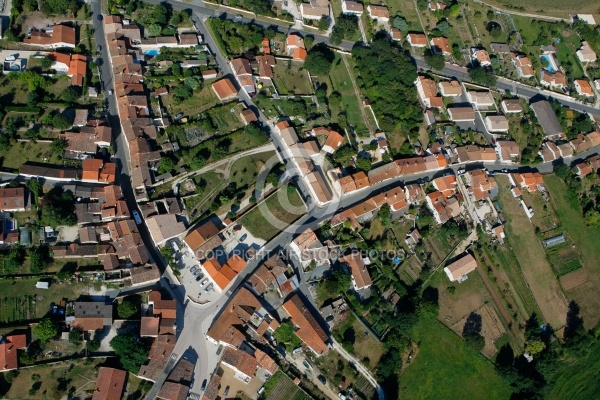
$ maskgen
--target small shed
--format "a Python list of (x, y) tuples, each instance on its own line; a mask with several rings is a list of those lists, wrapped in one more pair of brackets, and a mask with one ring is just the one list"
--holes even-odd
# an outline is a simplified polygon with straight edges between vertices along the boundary
[(43, 281), (38, 281), (36, 284), (36, 288), (41, 289), (49, 289), (49, 282)]
[(564, 236), (565, 235), (559, 235), (554, 237), (544, 240), (544, 246), (545, 248), (549, 248), (565, 242), (566, 240)]

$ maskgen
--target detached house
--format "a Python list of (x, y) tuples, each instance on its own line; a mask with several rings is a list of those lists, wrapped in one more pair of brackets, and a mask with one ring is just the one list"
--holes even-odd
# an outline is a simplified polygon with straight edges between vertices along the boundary
[(230, 64), (233, 72), (237, 79), (240, 85), (249, 95), (253, 95), (256, 92), (254, 79), (252, 73), (252, 69), (248, 60), (244, 58), (237, 58), (231, 60)]
[(577, 56), (582, 63), (592, 62), (596, 61), (597, 57), (596, 53), (593, 50), (587, 41), (582, 42), (580, 49), (576, 52)]
[(502, 162), (517, 162), (520, 156), (520, 149), (515, 141), (505, 140), (500, 140), (496, 142), (496, 151), (499, 156), (499, 160)]
[(74, 49), (76, 44), (76, 37), (75, 28), (64, 25), (54, 25), (43, 30), (33, 31), (29, 37), (23, 40), (23, 44), (52, 49), (67, 48)]
[(435, 37), (431, 39), (430, 43), (433, 51), (437, 53), (440, 53), (446, 56), (452, 55), (451, 54), (451, 47), (448, 39), (444, 37)]
[(437, 95), (437, 87), (435, 83), (432, 79), (427, 78), (423, 76), (419, 76), (415, 82), (418, 93), (421, 101), (423, 105), (427, 108), (434, 108), (443, 109), (443, 102), (442, 97)]
[(346, 14), (351, 14), (359, 16), (363, 14), (364, 10), (364, 8), (363, 4), (355, 1), (347, 0), (343, 0), (342, 3), (342, 12)]
[(298, 33), (293, 33), (287, 36), (286, 43), (286, 50), (289, 56), (294, 60), (302, 61), (306, 59), (307, 53), (303, 39)]
[(447, 97), (454, 97), (458, 96), (462, 94), (462, 87), (459, 81), (455, 80), (449, 81), (443, 81), (438, 84), (439, 89), (442, 96)]
[(413, 47), (422, 48), (427, 46), (427, 38), (425, 34), (421, 33), (409, 33), (407, 36), (407, 40), (411, 47)]
[(371, 4), (367, 6), (367, 9), (371, 18), (377, 20), (377, 22), (385, 22), (389, 21), (390, 14), (388, 8), (384, 6), (381, 6)]
[(330, 18), (330, 11), (329, 2), (326, 0), (312, 0), (307, 3), (301, 3), (300, 8), (301, 14), (303, 19), (310, 20), (319, 20), (323, 18)]
[(489, 132), (501, 132), (506, 133), (509, 129), (509, 121), (505, 116), (501, 115), (488, 115), (485, 119), (485, 123), (487, 128)]
[(339, 261), (347, 266), (350, 270), (353, 289), (356, 291), (369, 288), (372, 284), (372, 281), (368, 270), (365, 264), (364, 260), (359, 252), (353, 252), (341, 258), (340, 257)]
[(561, 71), (557, 71), (553, 73), (546, 70), (541, 71), (540, 83), (545, 86), (549, 87), (552, 89), (556, 88), (561, 89), (565, 88), (567, 85), (567, 80), (565, 76)]
[(491, 60), (489, 55), (485, 49), (481, 49), (473, 48), (472, 51), (472, 55), (473, 59), (477, 60), (481, 66), (491, 66)]
[(0, 188), (0, 211), (13, 212), (25, 211), (28, 204), (26, 193), (26, 189), (23, 187), (6, 187), (4, 188)]
[(231, 100), (237, 97), (238, 92), (233, 83), (229, 78), (224, 78), (212, 83), (212, 87), (219, 100), (223, 102)]
[(322, 355), (327, 352), (328, 348), (326, 343), (329, 339), (328, 335), (324, 330), (298, 294), (294, 294), (290, 299), (285, 302), (282, 306), (290, 317), (292, 324), (296, 327), (295, 334), (318, 356)]
[(474, 257), (469, 254), (459, 259), (445, 267), (444, 270), (448, 277), (451, 282), (458, 282), (460, 283), (466, 280), (468, 273), (474, 271), (477, 267), (477, 263)]
[(511, 53), (512, 57), (512, 62), (521, 78), (529, 78), (534, 76), (534, 73), (531, 61), (527, 56), (520, 54)]
[(574, 79), (574, 86), (577, 93), (582, 96), (589, 97), (593, 97), (594, 93), (590, 84), (587, 80), (580, 79), (576, 79), (575, 81)]

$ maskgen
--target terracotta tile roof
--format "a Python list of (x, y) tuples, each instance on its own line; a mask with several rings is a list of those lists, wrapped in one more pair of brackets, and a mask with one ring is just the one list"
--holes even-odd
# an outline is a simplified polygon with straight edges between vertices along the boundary
[(379, 18), (384, 19), (389, 19), (390, 15), (389, 10), (387, 7), (370, 4), (367, 8), (372, 18), (379, 19)]
[(407, 36), (407, 40), (408, 40), (411, 46), (419, 46), (423, 47), (427, 45), (427, 38), (425, 34), (421, 33), (409, 33)]
[(315, 233), (311, 228), (307, 228), (307, 229), (294, 239), (293, 242), (302, 252), (318, 241), (318, 239)]
[(339, 261), (346, 264), (349, 268), (351, 272), (353, 284), (357, 290), (371, 286), (372, 282), (369, 272), (364, 262), (360, 253), (356, 252), (353, 252), (341, 258), (340, 257)]
[(239, 371), (245, 375), (249, 377), (253, 377), (255, 373), (258, 366), (258, 361), (253, 357), (249, 354), (244, 351), (237, 349), (226, 347), (221, 358), (221, 362)]
[(523, 110), (520, 99), (504, 99), (502, 102), (502, 106), (505, 111), (505, 112), (514, 113), (522, 112)]
[(188, 393), (190, 389), (189, 387), (181, 384), (168, 381), (164, 383), (157, 396), (157, 398), (167, 400), (186, 400)]
[(323, 150), (329, 153), (333, 153), (344, 141), (344, 137), (342, 135), (335, 131), (331, 130), (329, 130), (327, 138), (323, 146)]
[(268, 371), (272, 376), (278, 371), (279, 367), (275, 361), (267, 354), (259, 349), (256, 349), (254, 355), (260, 366)]
[(451, 49), (450, 44), (448, 39), (444, 37), (435, 37), (431, 39), (431, 42), (432, 46), (436, 52), (440, 52), (444, 54), (451, 54)]
[(183, 33), (179, 34), (179, 44), (182, 45), (188, 45), (192, 46), (197, 45), (199, 43), (197, 34), (193, 33)]
[(233, 272), (228, 266), (222, 273), (221, 271), (224, 267), (220, 265), (218, 261), (214, 258), (211, 258), (204, 261), (202, 265), (208, 274), (212, 279), (221, 289), (225, 289), (231, 281), (230, 275), (230, 271)]
[(123, 393), (123, 391), (127, 374), (126, 371), (105, 367), (101, 367), (99, 370), (95, 388), (92, 400), (120, 400)]
[(144, 337), (148, 336), (150, 337), (154, 337), (158, 335), (159, 331), (160, 317), (142, 317), (141, 320), (140, 336)]
[(82, 180), (98, 181), (100, 171), (103, 166), (103, 162), (101, 159), (87, 158), (83, 162)]
[(439, 191), (446, 197), (450, 197), (456, 192), (457, 188), (457, 183), (455, 175), (445, 175), (445, 176), (437, 178), (432, 181), (433, 186)]
[(23, 43), (41, 46), (54, 46), (63, 44), (69, 47), (75, 47), (76, 41), (75, 28), (63, 25), (54, 25), (51, 29), (47, 29), (42, 31), (33, 31), (30, 37), (23, 40)]
[(296, 293), (282, 305), (285, 310), (290, 316), (292, 322), (297, 328), (296, 335), (309, 347), (317, 354), (320, 355), (326, 352), (328, 348), (325, 343), (329, 338), (326, 332), (322, 329), (320, 325), (312, 314), (307, 308), (302, 299)]
[(162, 297), (162, 293), (153, 289), (149, 294), (149, 302), (153, 303), (153, 314), (156, 316), (160, 316), (163, 318), (173, 319), (176, 318), (176, 301), (172, 299), (167, 299)]
[(158, 215), (145, 219), (149, 231), (155, 243), (161, 243), (182, 233), (185, 232), (186, 228), (183, 222), (179, 221), (175, 214), (165, 214), (161, 215)]
[(299, 48), (294, 48), (292, 54), (292, 58), (295, 60), (301, 60), (301, 61), (305, 60), (307, 56), (307, 52), (306, 49), (297, 47)]
[(221, 101), (227, 100), (237, 96), (237, 92), (238, 92), (233, 83), (229, 78), (224, 78), (217, 81), (212, 84), (213, 89)]
[(183, 358), (181, 358), (178, 362), (173, 370), (169, 374), (166, 380), (177, 383), (181, 383), (188, 386), (192, 379), (194, 371), (195, 364)]
[(245, 260), (235, 253), (227, 262), (227, 264), (236, 274), (241, 272), (246, 266), (247, 264)]
[(286, 41), (286, 47), (291, 48), (289, 47), (294, 47), (305, 48), (304, 40), (303, 39), (300, 35), (296, 34), (291, 34), (287, 36)]
[(258, 299), (246, 288), (242, 287), (238, 291), (231, 299), (228, 304), (224, 306), (223, 311), (210, 327), (207, 333), (209, 337), (218, 342), (223, 340), (227, 334), (231, 334), (230, 328), (238, 329), (237, 327), (245, 326), (254, 312), (258, 310), (262, 307)]
[(438, 90), (435, 81), (431, 79), (427, 78), (423, 76), (418, 76), (416, 83), (418, 93), (420, 97), (422, 102), (428, 107), (443, 108), (443, 102), (442, 97), (437, 95)]
[(472, 107), (468, 106), (458, 106), (456, 107), (448, 107), (448, 112), (452, 121), (471, 121), (475, 119), (475, 112)]
[(451, 281), (455, 281), (459, 279), (464, 275), (466, 275), (471, 272), (477, 267), (477, 263), (474, 257), (469, 254), (450, 264), (444, 268), (444, 270), (448, 276)]
[(0, 210), (6, 211), (17, 210), (25, 209), (26, 204), (25, 191), (24, 187), (7, 187), (5, 188), (0, 188)]
[(243, 118), (245, 123), (247, 124), (258, 120), (258, 119), (255, 113), (251, 109), (247, 108), (241, 112), (242, 118)]
[(217, 235), (219, 232), (219, 228), (211, 221), (213, 220), (208, 220), (203, 224), (194, 229), (188, 233), (184, 240), (193, 251), (194, 251), (201, 245), (210, 238)]
[(440, 91), (443, 96), (452, 96), (461, 95), (462, 93), (462, 88), (459, 81), (455, 80), (450, 80), (452, 81), (443, 81), (438, 84)]
[(205, 391), (203, 394), (202, 400), (216, 400), (219, 393), (221, 380), (221, 376), (216, 373), (213, 373)]
[(353, 176), (345, 176), (338, 179), (339, 185), (340, 183), (341, 188), (344, 193), (348, 193), (352, 191), (356, 190), (356, 185), (354, 181)]
[(176, 337), (173, 335), (159, 335), (153, 342), (149, 353), (147, 362), (143, 365), (141, 367), (138, 373), (138, 376), (148, 380), (155, 381), (163, 371), (167, 363), (176, 344)]
[(18, 358), (17, 349), (24, 349), (27, 345), (27, 337), (24, 333), (19, 335), (10, 335), (6, 337), (4, 343), (0, 343), (0, 371), (12, 370), (18, 368)]
[(594, 94), (592, 88), (590, 84), (587, 80), (579, 79), (575, 79), (574, 82), (576, 88), (578, 93), (582, 95), (593, 96)]
[(134, 267), (131, 271), (131, 279), (133, 285), (157, 280), (160, 279), (160, 272), (156, 266), (149, 267)]

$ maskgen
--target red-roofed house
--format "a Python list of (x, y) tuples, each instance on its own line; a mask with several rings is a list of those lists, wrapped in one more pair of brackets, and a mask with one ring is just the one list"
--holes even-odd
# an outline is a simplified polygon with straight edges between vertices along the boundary
[(24, 334), (20, 334), (18, 335), (7, 335), (4, 339), (0, 341), (0, 372), (16, 369), (18, 368), (18, 358), (17, 349), (23, 349), (27, 347), (27, 336)]
[(357, 291), (363, 289), (367, 289), (372, 285), (372, 281), (369, 272), (361, 255), (359, 252), (353, 252), (341, 258), (340, 257), (339, 261), (346, 264), (350, 270), (353, 288)]
[(327, 333), (323, 330), (318, 322), (298, 294), (294, 294), (290, 299), (285, 302), (282, 306), (286, 312), (290, 315), (291, 321), (296, 328), (296, 335), (318, 356), (322, 355), (327, 352), (328, 348), (326, 343), (329, 339)]
[(101, 367), (98, 372), (96, 384), (92, 400), (120, 400), (122, 396), (127, 374), (126, 371), (105, 367)]

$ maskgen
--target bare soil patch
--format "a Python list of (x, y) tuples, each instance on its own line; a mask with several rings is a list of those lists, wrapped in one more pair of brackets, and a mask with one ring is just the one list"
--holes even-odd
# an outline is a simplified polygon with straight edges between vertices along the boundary
[[(485, 346), (482, 352), (486, 357), (492, 357), (497, 351), (494, 342), (506, 333), (505, 329), (501, 323), (497, 314), (494, 309), (487, 304), (483, 304), (479, 309), (473, 311), (481, 316), (482, 320), (482, 326), (480, 334), (485, 338)], [(467, 315), (461, 320), (459, 321), (450, 328), (460, 336), (461, 336), (468, 317)]]
[(573, 289), (585, 283), (588, 279), (588, 273), (586, 269), (580, 269), (567, 274), (560, 277), (560, 282), (563, 290), (568, 291)]

